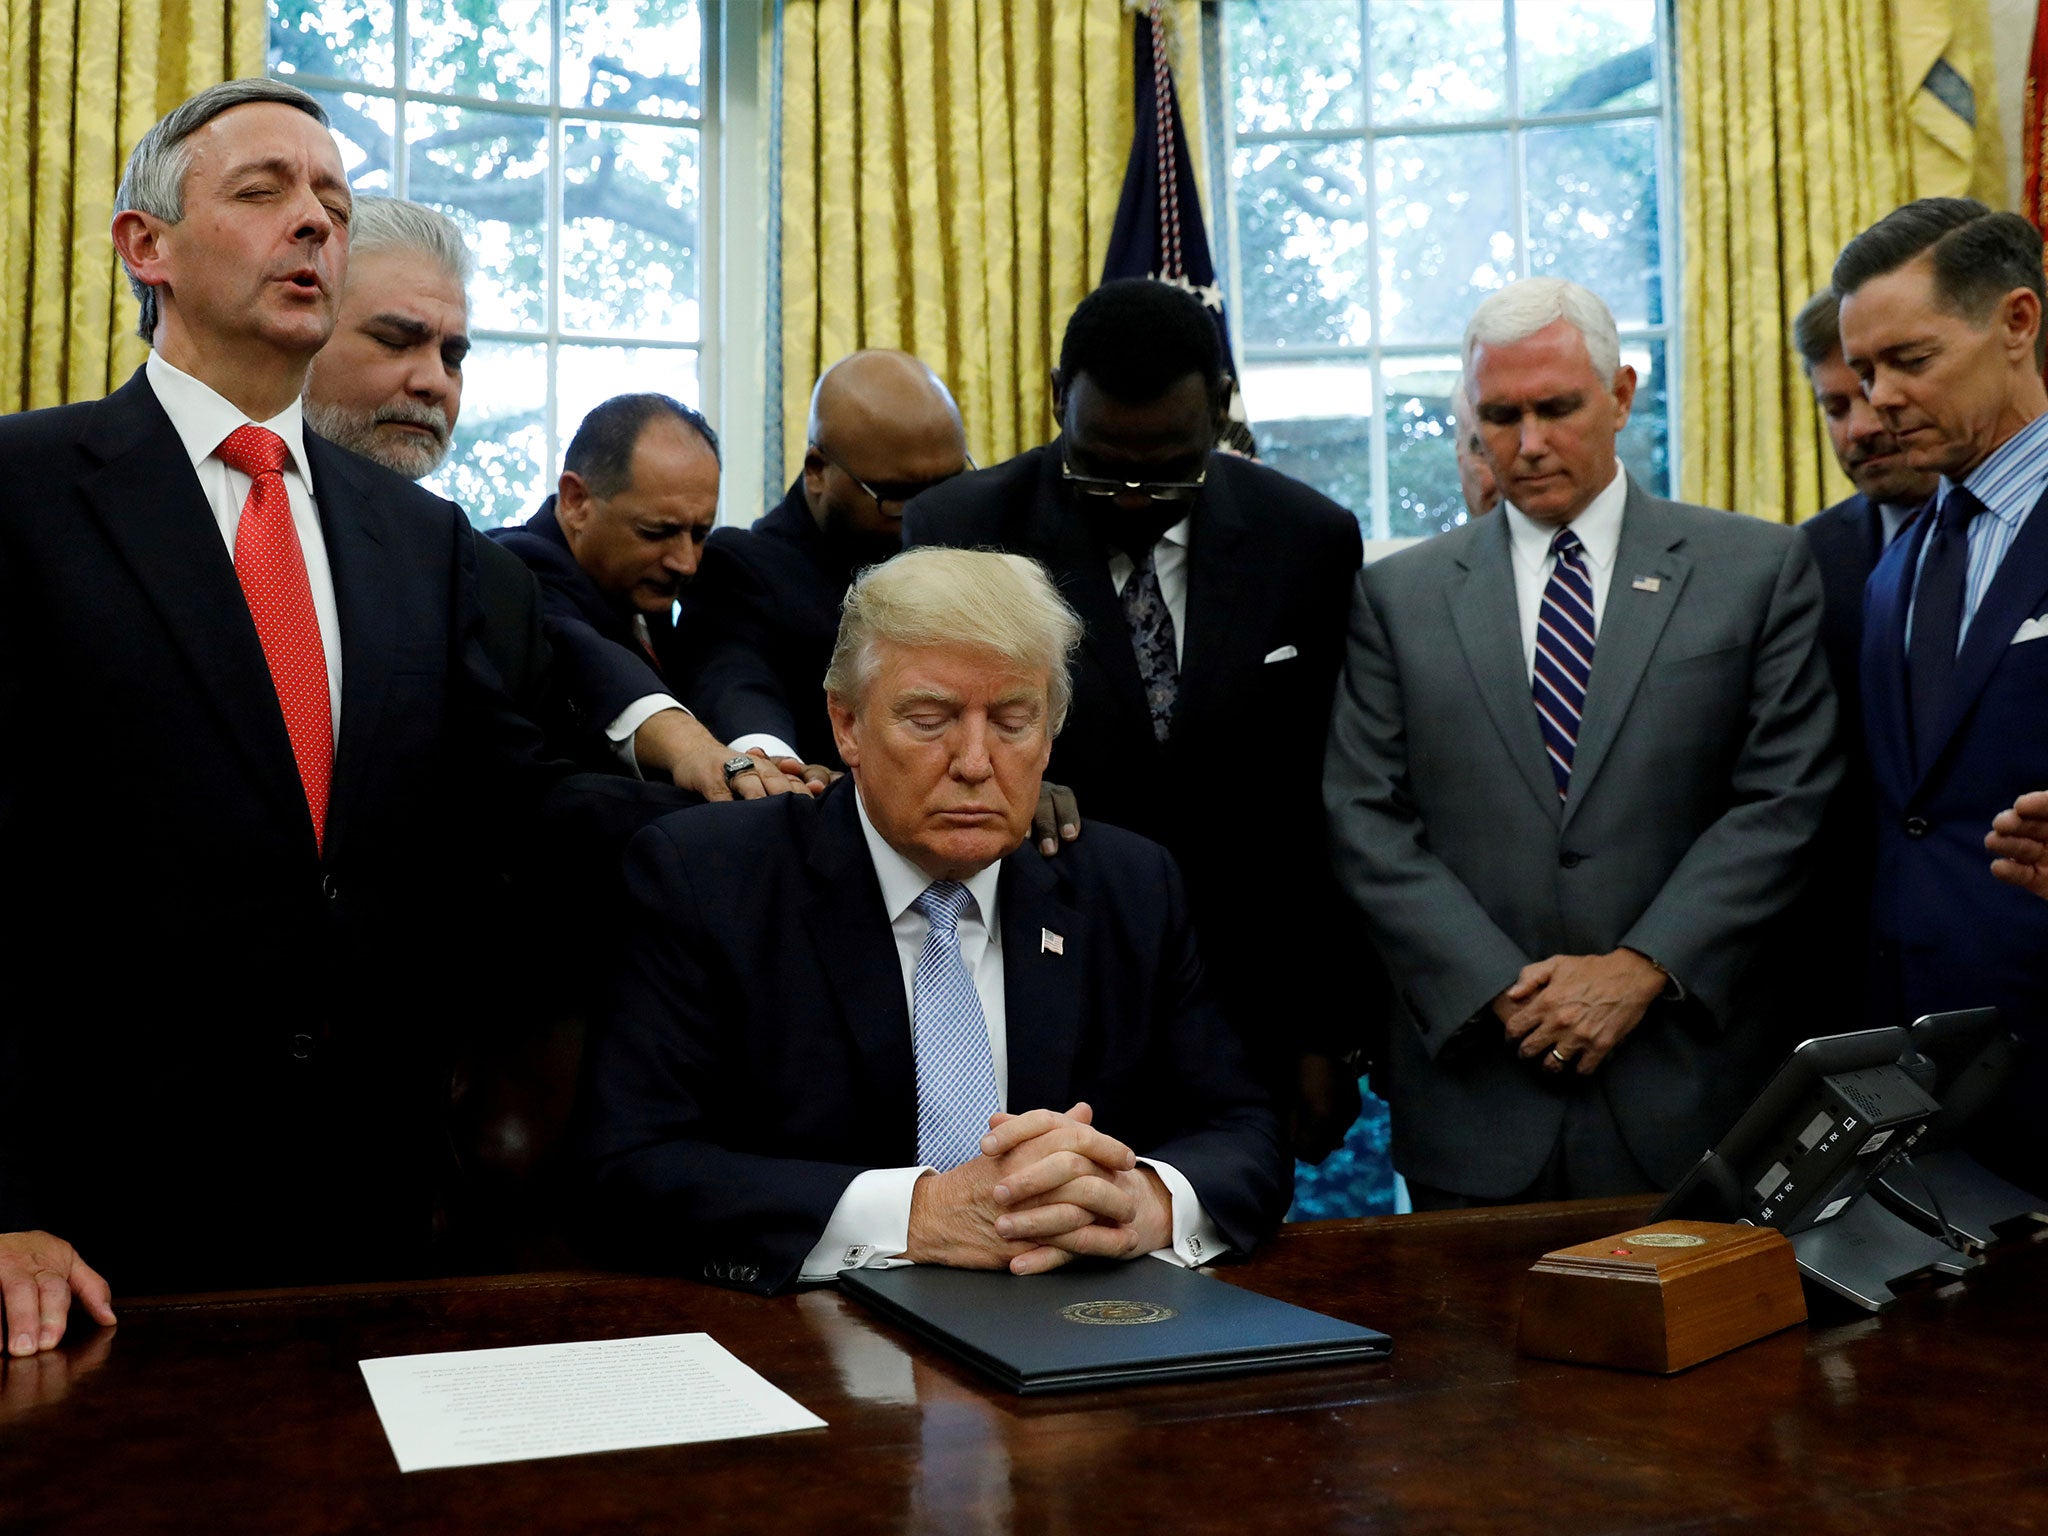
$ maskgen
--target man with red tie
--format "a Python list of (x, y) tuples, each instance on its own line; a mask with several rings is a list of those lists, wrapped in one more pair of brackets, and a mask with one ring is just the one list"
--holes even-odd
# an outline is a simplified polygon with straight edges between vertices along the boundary
[(283, 82), (244, 79), (211, 89), (172, 111), (135, 146), (117, 200), (112, 237), (140, 302), (148, 363), (110, 397), (0, 420), (0, 880), (11, 898), (0, 1006), (0, 1338), (16, 1356), (57, 1344), (73, 1294), (104, 1324), (111, 1293), (385, 1275), (425, 1264), (446, 1170), (447, 1032), (465, 1019), (450, 916), (475, 899), (459, 849), (476, 835), (464, 818), (524, 815), (555, 777), (480, 654), (472, 537), (460, 509), (307, 431), (299, 407), (305, 369), (329, 334), (346, 269), (351, 196), (320, 106)]

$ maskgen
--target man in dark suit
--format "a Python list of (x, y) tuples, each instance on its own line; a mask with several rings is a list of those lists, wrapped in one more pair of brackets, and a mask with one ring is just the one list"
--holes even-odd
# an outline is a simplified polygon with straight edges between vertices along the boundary
[[(1355, 518), (1319, 493), (1246, 459), (1213, 451), (1227, 413), (1228, 382), (1216, 329), (1197, 299), (1165, 283), (1126, 279), (1103, 285), (1078, 306), (1064, 336), (1052, 401), (1062, 431), (1052, 444), (928, 491), (905, 509), (907, 543), (1002, 548), (1041, 560), (1086, 624), (1071, 719), (1054, 748), (1051, 777), (1073, 787), (1085, 816), (1135, 830), (1166, 845), (1181, 866), (1220, 1002), (1263, 1059), (1257, 1064), (1293, 1112), (1298, 1152), (1314, 1161), (1329, 1153), (1357, 1114), (1356, 1055), (1377, 1024), (1377, 974), (1327, 869), (1325, 824), (1313, 773), (1262, 775), (1255, 809), (1228, 812), (1226, 787), (1252, 769), (1248, 739), (1316, 749), (1323, 739), (1341, 653), (1345, 608), (1363, 548)], [(1306, 1008), (1275, 998), (1270, 967), (1276, 953), (1290, 956), (1290, 997), (1319, 1000)], [(1356, 1001), (1342, 1010), (1320, 1005), (1333, 996)]]
[(633, 774), (660, 774), (709, 800), (725, 801), (806, 789), (800, 765), (734, 749), (719, 740), (679, 702), (695, 660), (693, 639), (675, 620), (676, 601), (694, 574), (716, 514), (720, 467), (717, 437), (701, 413), (663, 394), (641, 393), (613, 397), (589, 412), (568, 447), (557, 489), (524, 525), (491, 535), (526, 564), (540, 582), (548, 623), (573, 707)]
[(803, 471), (780, 504), (747, 529), (714, 530), (684, 601), (696, 616), (700, 655), (690, 700), (712, 730), (742, 752), (759, 746), (769, 754), (841, 769), (825, 705), (822, 681), (838, 628), (840, 605), (855, 572), (901, 550), (903, 506), (911, 497), (970, 468), (959, 410), (943, 383), (919, 360), (898, 350), (857, 351), (825, 371), (813, 390)]
[(1914, 468), (1942, 476), (1934, 507), (1888, 549), (1869, 582), (1861, 667), (1865, 727), (1877, 793), (1874, 1008), (1879, 1022), (1902, 1023), (1928, 1012), (1992, 1005), (2034, 1049), (2005, 1104), (1973, 1125), (1977, 1154), (2022, 1186), (2048, 1191), (2048, 906), (1986, 874), (1985, 829), (2021, 795), (2048, 782), (2048, 444), (2048, 395), (2042, 381), (2042, 239), (2024, 219), (1965, 199), (1924, 199), (1897, 210), (1849, 243), (1834, 268), (1844, 355)]
[(1358, 583), (1347, 668), (1332, 727), (1325, 786), (1341, 879), (1371, 926), (1399, 999), (1390, 1033), (1393, 1151), (1418, 1209), (1668, 1189), (1727, 1127), (1788, 1043), (1778, 1011), (1784, 963), (1777, 921), (1798, 893), (1806, 851), (1838, 776), (1831, 692), (1819, 647), (1820, 583), (1805, 543), (1790, 528), (1653, 497), (1629, 480), (1614, 451), (1636, 389), (1607, 306), (1585, 289), (1556, 279), (1524, 279), (1481, 304), (1465, 333), (1466, 382), (1504, 499), (1501, 511), (1366, 567)]
[(1883, 552), (1932, 496), (1938, 476), (1916, 469), (1863, 394), (1860, 381), (1841, 356), (1838, 298), (1830, 288), (1812, 298), (1794, 319), (1793, 339), (1836, 457), (1857, 492), (1799, 525), (1820, 570), (1823, 590), (1822, 640), (1838, 704), (1837, 740), (1845, 768), (1820, 832), (1810, 884), (1789, 918), (1816, 963), (1801, 968), (1796, 982), (1809, 1018), (1821, 1019), (1831, 1012), (1860, 1018), (1868, 975), (1869, 897), (1875, 869), (1875, 794), (1864, 744), (1859, 675), (1865, 585)]
[(445, 1156), (448, 1021), (455, 1016), (462, 957), (450, 950), (443, 916), (470, 897), (467, 816), (520, 821), (554, 777), (479, 651), (473, 541), (461, 510), (302, 428), (300, 394), (308, 361), (328, 337), (346, 270), (349, 187), (318, 103), (284, 82), (245, 79), (201, 93), (147, 133), (128, 162), (112, 231), (154, 349), (146, 367), (109, 398), (0, 420), (0, 866), (14, 901), (0, 1022), (0, 1297), (11, 1352), (55, 1345), (73, 1291), (105, 1322), (109, 1290), (330, 1280), (416, 1269), (425, 1263)]
[(628, 864), (639, 919), (616, 1013), (594, 1046), (589, 1088), (593, 1163), (603, 1218), (618, 1241), (664, 1265), (761, 1292), (855, 1268), (906, 1261), (1033, 1273), (1084, 1255), (1202, 1264), (1227, 1248), (1246, 1250), (1277, 1224), (1291, 1196), (1291, 1173), (1272, 1113), (1228, 1024), (1207, 998), (1177, 871), (1164, 849), (1100, 823), (1052, 861), (1021, 849), (1069, 696), (1068, 661), (1081, 625), (1034, 564), (996, 553), (921, 550), (869, 569), (854, 583), (826, 685), (847, 775), (818, 802), (799, 796), (675, 815), (640, 836)]

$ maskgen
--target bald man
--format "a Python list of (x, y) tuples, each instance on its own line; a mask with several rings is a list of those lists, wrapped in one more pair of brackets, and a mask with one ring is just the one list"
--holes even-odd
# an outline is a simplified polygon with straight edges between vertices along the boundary
[(711, 535), (687, 601), (702, 625), (705, 647), (692, 702), (701, 718), (737, 750), (764, 748), (770, 755), (843, 768), (826, 711), (823, 681), (837, 631), (841, 603), (855, 573), (900, 551), (903, 504), (915, 495), (970, 468), (960, 411), (943, 382), (920, 360), (901, 351), (873, 350), (853, 353), (824, 372), (813, 389), (803, 470), (782, 502), (747, 530), (724, 528)]

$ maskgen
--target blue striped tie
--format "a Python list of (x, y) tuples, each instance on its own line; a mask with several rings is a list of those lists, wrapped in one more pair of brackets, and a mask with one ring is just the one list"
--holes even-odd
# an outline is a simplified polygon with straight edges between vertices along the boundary
[(1567, 795), (1594, 651), (1595, 624), (1592, 586), (1581, 541), (1568, 527), (1557, 532), (1551, 547), (1556, 562), (1541, 599), (1532, 686), (1549, 763), (1561, 799)]
[(913, 977), (913, 1031), (917, 1084), (919, 1161), (942, 1172), (978, 1157), (990, 1117), (1000, 1109), (987, 1026), (981, 1003), (961, 954), (956, 924), (973, 898), (962, 882), (935, 881), (912, 903), (931, 925)]

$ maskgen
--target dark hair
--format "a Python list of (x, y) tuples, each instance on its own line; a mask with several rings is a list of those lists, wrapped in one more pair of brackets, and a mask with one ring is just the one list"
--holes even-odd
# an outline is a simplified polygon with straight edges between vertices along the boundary
[(1830, 287), (1813, 296), (1798, 312), (1792, 327), (1794, 347), (1809, 375), (1814, 367), (1827, 361), (1841, 351), (1839, 320), (1840, 297)]
[[(1872, 279), (1893, 272), (1925, 253), (1931, 253), (1935, 295), (1948, 312), (1975, 323), (1984, 321), (2007, 294), (2020, 287), (2032, 291), (2048, 309), (2048, 280), (2044, 280), (2042, 235), (2019, 214), (1993, 211), (1977, 199), (1928, 197), (1900, 207), (1851, 240), (1839, 256), (1833, 271), (1833, 288), (1844, 298)], [(2036, 337), (2037, 363), (2048, 358), (2048, 324), (2043, 324)]]
[(1101, 391), (1122, 402), (1155, 401), (1187, 374), (1200, 374), (1213, 396), (1222, 393), (1226, 365), (1217, 327), (1200, 300), (1184, 289), (1154, 279), (1132, 278), (1107, 281), (1082, 300), (1067, 325), (1060, 353), (1059, 372), (1068, 385), (1084, 372)]
[(579, 475), (592, 496), (603, 499), (617, 495), (630, 486), (632, 453), (648, 423), (663, 416), (678, 420), (695, 432), (709, 447), (715, 459), (719, 458), (718, 436), (702, 414), (670, 396), (653, 392), (618, 395), (599, 404), (585, 416), (569, 445), (563, 461), (564, 471)]

